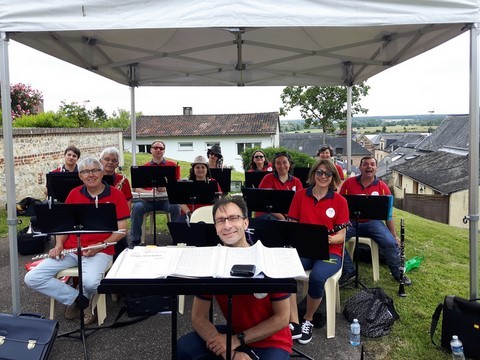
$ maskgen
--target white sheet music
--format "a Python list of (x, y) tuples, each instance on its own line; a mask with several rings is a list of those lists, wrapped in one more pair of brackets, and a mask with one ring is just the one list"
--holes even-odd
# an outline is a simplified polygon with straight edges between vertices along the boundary
[(256, 266), (255, 276), (265, 275), (272, 278), (305, 278), (306, 276), (296, 249), (292, 248), (266, 248), (259, 240), (254, 246), (243, 248), (235, 248), (223, 246), (205, 247), (136, 247), (132, 250), (127, 249), (120, 255), (105, 278), (154, 278), (170, 276), (189, 277), (231, 277), (230, 270), (234, 264), (252, 264)]

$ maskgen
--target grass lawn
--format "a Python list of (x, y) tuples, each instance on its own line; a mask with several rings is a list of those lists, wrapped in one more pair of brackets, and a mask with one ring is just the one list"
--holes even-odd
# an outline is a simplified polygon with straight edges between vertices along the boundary
[[(397, 232), (400, 233), (400, 219), (404, 217), (405, 225), (405, 252), (407, 260), (418, 255), (426, 257), (419, 268), (412, 271), (407, 275), (413, 280), (413, 285), (406, 288), (407, 297), (401, 298), (397, 296), (398, 285), (390, 276), (388, 268), (383, 264), (380, 268), (380, 280), (376, 283), (372, 283), (372, 270), (369, 264), (360, 263), (359, 269), (362, 283), (369, 287), (382, 287), (394, 300), (395, 306), (400, 316), (400, 320), (396, 322), (391, 333), (387, 336), (377, 339), (362, 338), (368, 359), (428, 359), (445, 360), (450, 359), (451, 355), (439, 350), (430, 342), (429, 333), (431, 317), (438, 303), (442, 302), (445, 295), (452, 294), (466, 298), (469, 296), (469, 242), (468, 231), (424, 219), (396, 209), (394, 213), (397, 224)], [(6, 217), (6, 210), (0, 210), (0, 235), (3, 239), (7, 236)], [(359, 290), (353, 289), (342, 289), (341, 294), (342, 304), (353, 294)], [(165, 217), (158, 217), (157, 225), (160, 231), (166, 231)], [(140, 154), (137, 158), (137, 163), (142, 164), (150, 159), (149, 155)], [(181, 162), (182, 172), (182, 177), (186, 176), (190, 164)], [(128, 175), (131, 162), (131, 157), (126, 153), (126, 171)], [(241, 180), (244, 174), (234, 173), (233, 177), (237, 180)], [(440, 323), (436, 333), (440, 334)], [(437, 344), (440, 341), (437, 334)]]

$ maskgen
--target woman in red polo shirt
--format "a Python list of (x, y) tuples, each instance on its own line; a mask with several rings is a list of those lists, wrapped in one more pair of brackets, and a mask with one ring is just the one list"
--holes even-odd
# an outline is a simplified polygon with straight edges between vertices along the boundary
[(269, 171), (269, 172), (273, 171), (272, 164), (268, 162), (268, 160), (264, 152), (260, 150), (256, 150), (252, 155), (252, 156), (248, 172)]
[(296, 296), (291, 297), (291, 322), (292, 338), (296, 338), (302, 344), (306, 344), (311, 341), (313, 332), (313, 315), (319, 306), (324, 295), (324, 286), (327, 279), (337, 272), (342, 267), (343, 245), (346, 232), (345, 228), (335, 232), (336, 227), (343, 226), (349, 222), (349, 214), (347, 201), (340, 195), (335, 190), (340, 182), (340, 177), (333, 163), (329, 160), (322, 159), (310, 170), (307, 182), (310, 186), (305, 189), (296, 192), (288, 213), (289, 220), (303, 223), (325, 225), (332, 234), (329, 237), (329, 249), (330, 257), (328, 261), (301, 258), (302, 264), (306, 270), (310, 270), (306, 312), (301, 327), (299, 323)]

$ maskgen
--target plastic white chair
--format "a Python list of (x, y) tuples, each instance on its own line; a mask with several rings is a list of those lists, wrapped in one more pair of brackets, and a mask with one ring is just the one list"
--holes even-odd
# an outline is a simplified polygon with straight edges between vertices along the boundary
[(189, 221), (194, 223), (203, 222), (213, 224), (214, 222), (212, 210), (213, 210), (213, 205), (206, 205), (208, 206), (203, 206), (194, 210)]
[[(97, 308), (97, 317), (98, 325), (100, 326), (104, 323), (106, 316), (106, 295), (102, 294), (96, 293), (92, 300), (92, 305), (91, 307), (93, 315), (95, 308)], [(78, 277), (78, 267), (71, 267), (61, 271), (56, 274), (56, 278), (59, 279), (63, 277)], [(56, 301), (53, 297), (50, 300), (50, 319), (55, 319), (55, 305)], [(112, 265), (112, 262), (110, 262), (103, 276), (103, 278)]]
[[(341, 268), (337, 272), (327, 279), (325, 286), (325, 293), (324, 297), (321, 301), (326, 301), (326, 308), (327, 338), (335, 338), (336, 317), (336, 313), (341, 313), (340, 297), (339, 284), (339, 280), (342, 274), (343, 266), (343, 256)], [(296, 279), (303, 282), (302, 290), (302, 297), (305, 297), (307, 294), (309, 278), (311, 270), (306, 270), (307, 279)]]
[[(153, 234), (153, 223), (154, 219), (153, 216), (153, 212), (154, 211), (145, 213), (143, 217), (142, 228), (141, 243), (145, 243), (146, 233), (146, 221), (148, 215), (150, 223), (148, 224), (150, 224), (149, 228), (150, 234)], [(167, 217), (167, 221), (171, 223), (171, 216), (169, 212), (161, 210), (156, 210), (155, 213), (157, 215), (166, 215)]]
[[(359, 237), (359, 244), (365, 244), (370, 247), (371, 255), (373, 278), (374, 283), (379, 280), (379, 252), (378, 245), (373, 239), (366, 237)], [(356, 245), (355, 242), (355, 237), (346, 242), (346, 248), (352, 260), (353, 260), (353, 253)]]

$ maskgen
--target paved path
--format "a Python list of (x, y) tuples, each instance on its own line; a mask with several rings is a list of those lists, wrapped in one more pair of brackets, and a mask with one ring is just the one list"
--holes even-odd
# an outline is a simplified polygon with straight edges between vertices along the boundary
[[(87, 341), (88, 354), (91, 360), (100, 359), (104, 360), (115, 359), (152, 359), (167, 360), (171, 358), (170, 345), (170, 325), (171, 317), (167, 315), (156, 315), (142, 322), (119, 328), (110, 328), (102, 329), (88, 336)], [(315, 359), (330, 359), (341, 360), (360, 359), (360, 349), (350, 346), (348, 338), (349, 332), (349, 326), (342, 314), (337, 314), (336, 337), (332, 339), (326, 339), (326, 328), (314, 329), (314, 338), (308, 345), (294, 345), (299, 349)], [(19, 255), (21, 304), (23, 312), (31, 312), (49, 316), (49, 300), (43, 296), (27, 288), (22, 281), (25, 273), (25, 264), (31, 261), (31, 257)], [(11, 294), (8, 239), (0, 239), (0, 311), (6, 313), (11, 313)], [(65, 338), (57, 338), (50, 359), (55, 360), (70, 360), (83, 359), (82, 345), (80, 340)], [(63, 318), (65, 306), (57, 303), (56, 312), (56, 317), (60, 324), (60, 334), (78, 328), (78, 321), (70, 321)], [(187, 296), (186, 313), (178, 316), (178, 332), (179, 336), (191, 330), (190, 319), (191, 296)], [(123, 303), (121, 298), (119, 302), (114, 302), (111, 297), (107, 295), (107, 318), (104, 325), (112, 324)], [(166, 244), (170, 239), (168, 235), (161, 235), (158, 239), (159, 244)], [(215, 320), (219, 323), (223, 323), (223, 318), (216, 309), (215, 314)], [(123, 319), (129, 320), (124, 314)]]

